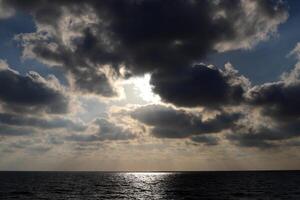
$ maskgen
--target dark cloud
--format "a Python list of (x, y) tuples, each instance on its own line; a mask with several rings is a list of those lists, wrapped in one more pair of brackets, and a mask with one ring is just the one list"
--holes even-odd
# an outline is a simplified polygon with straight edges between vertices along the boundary
[(96, 130), (91, 130), (93, 131), (83, 134), (74, 134), (66, 137), (66, 140), (80, 142), (93, 142), (97, 141), (116, 140), (130, 140), (136, 138), (136, 134), (135, 134), (128, 129), (125, 128), (121, 126), (115, 124), (107, 119), (101, 118), (102, 119), (97, 119), (90, 125), (96, 127)]
[(300, 135), (300, 123), (299, 119), (295, 119), (291, 121), (275, 121), (275, 124), (266, 124), (254, 126), (247, 124), (242, 125), (236, 129), (234, 129), (234, 133), (227, 136), (227, 138), (235, 143), (240, 146), (245, 147), (271, 148), (278, 146), (286, 145), (285, 141), (291, 139), (298, 138)]
[(249, 133), (251, 134), (232, 134), (227, 136), (227, 140), (228, 139), (238, 146), (243, 147), (254, 148), (265, 149), (274, 148), (278, 145), (272, 144), (272, 143), (262, 139), (260, 139), (260, 135), (253, 135), (253, 133)]
[(54, 118), (48, 118), (50, 119), (45, 118), (41, 119), (42, 118), (31, 117), (23, 115), (10, 114), (6, 113), (0, 113), (0, 125), (6, 125), (24, 127), (31, 127), (45, 129), (52, 129), (63, 128), (72, 131), (83, 131), (87, 128), (86, 127), (83, 123), (73, 121), (69, 119), (59, 118), (58, 117)]
[(282, 75), (280, 80), (276, 82), (267, 83), (253, 87), (248, 91), (246, 100), (252, 112), (257, 112), (257, 114), (242, 123), (233, 130), (234, 133), (229, 135), (228, 139), (233, 141), (240, 146), (265, 148), (293, 144), (286, 140), (298, 138), (300, 135), (300, 98), (299, 63), (297, 63), (294, 69), (289, 72)]
[(242, 102), (244, 98), (243, 96), (249, 85), (249, 81), (244, 77), (239, 75), (237, 71), (233, 69), (231, 65), (227, 64), (224, 70), (221, 70), (213, 67), (202, 65), (197, 65), (191, 68), (182, 69), (172, 73), (154, 73), (150, 82), (154, 85), (153, 91), (159, 94), (164, 101), (172, 103), (178, 106), (192, 107), (199, 106), (217, 107), (227, 105), (233, 105)]
[[(113, 85), (111, 78), (124, 77), (146, 73), (157, 73), (156, 78), (151, 82), (157, 87), (156, 80), (170, 77), (174, 80), (178, 78), (177, 70), (188, 75), (195, 72), (194, 78), (202, 78), (198, 69), (190, 68), (197, 62), (213, 51), (223, 51), (250, 48), (260, 41), (267, 39), (271, 33), (276, 32), (277, 26), (287, 19), (286, 6), (280, 1), (267, 1), (251, 0), (247, 1), (235, 0), (214, 1), (204, 0), (199, 1), (189, 0), (176, 0), (168, 1), (153, 0), (130, 1), (118, 0), (114, 1), (108, 0), (99, 1), (93, 0), (81, 1), (55, 0), (33, 1), (8, 0), (3, 2), (14, 8), (24, 10), (32, 14), (38, 26), (37, 33), (24, 34), (19, 37), (23, 42), (25, 55), (39, 60), (52, 66), (61, 66), (72, 75), (75, 87), (84, 92), (90, 92), (107, 96), (113, 96), (117, 93)], [(125, 74), (119, 71), (123, 67), (127, 70)], [(114, 70), (107, 72), (107, 66)], [(187, 84), (186, 88), (192, 86)]]
[(68, 110), (69, 98), (58, 88), (55, 87), (58, 86), (58, 81), (54, 76), (50, 76), (47, 80), (45, 79), (35, 72), (30, 72), (25, 77), (12, 70), (8, 68), (6, 69), (0, 69), (0, 103), (4, 109), (11, 110), (15, 112), (28, 112), (33, 113), (42, 111), (48, 113), (58, 114), (62, 113), (66, 113)]
[(31, 128), (21, 127), (16, 127), (3, 124), (0, 123), (0, 136), (25, 136), (31, 135), (36, 132), (35, 131), (35, 130)]
[(263, 115), (266, 115), (275, 118), (279, 120), (292, 120), (300, 117), (300, 81), (293, 82), (295, 83), (288, 84), (283, 81), (278, 81), (280, 82), (269, 83), (254, 87), (249, 92), (249, 100), (250, 104), (259, 107), (261, 107)]
[[(201, 114), (171, 107), (154, 105), (141, 107), (131, 113), (131, 117), (150, 127), (152, 136), (163, 138), (189, 138), (195, 142), (213, 145), (218, 143), (217, 138), (202, 134), (215, 133), (230, 130), (235, 133), (229, 135), (228, 139), (242, 146), (273, 147), (277, 142), (298, 136), (298, 120), (300, 112), (299, 101), (299, 82), (288, 83), (283, 80), (250, 88), (249, 81), (228, 64), (222, 69), (199, 64), (208, 53), (251, 48), (261, 41), (268, 39), (272, 33), (276, 33), (277, 27), (287, 19), (286, 5), (281, 0), (225, 0), (221, 1), (203, 0), (142, 0), (138, 1), (110, 0), (97, 1), (93, 0), (45, 0), (41, 1), (3, 0), (3, 6), (31, 13), (38, 27), (35, 33), (21, 34), (17, 37), (22, 43), (24, 56), (36, 59), (48, 65), (63, 68), (70, 81), (70, 87), (85, 93), (93, 93), (108, 97), (116, 96), (117, 90), (114, 85), (115, 80), (148, 73), (152, 73), (151, 82), (155, 93), (159, 94), (163, 101), (182, 107), (207, 107), (211, 109), (219, 109), (219, 113), (213, 119), (203, 120)], [(3, 108), (17, 112), (27, 112), (66, 113), (68, 106), (68, 99), (62, 92), (36, 73), (30, 73), (24, 77), (10, 69), (0, 70), (0, 84), (7, 86), (0, 89), (0, 100)], [(123, 127), (104, 119), (97, 119), (91, 126), (95, 128), (87, 134), (74, 134), (67, 137), (68, 140), (79, 141), (125, 140), (135, 138), (135, 134)], [(260, 117), (269, 119), (271, 123), (264, 126), (254, 124), (243, 123), (236, 126), (242, 114), (223, 112), (224, 106), (247, 106), (251, 106), (250, 113), (259, 111)], [(4, 115), (3, 117), (4, 126), (38, 126), (59, 127), (69, 123), (65, 121), (46, 121), (30, 118)]]
[(247, 147), (272, 148), (282, 146), (296, 146), (293, 140), (299, 138), (300, 134), (300, 78), (300, 64), (299, 60), (300, 50), (298, 43), (289, 55), (294, 55), (298, 58), (298, 62), (292, 70), (282, 74), (279, 81), (275, 82), (267, 83), (253, 87), (247, 91), (246, 98), (246, 103), (249, 107), (249, 109), (244, 109), (250, 114), (246, 120), (242, 121), (232, 130), (232, 134), (228, 135), (228, 139), (240, 146)]
[(196, 135), (198, 136), (193, 136), (191, 137), (191, 141), (196, 142), (194, 143), (199, 143), (204, 144), (209, 146), (218, 145), (219, 143), (219, 139), (217, 137), (206, 135)]
[[(272, 110), (270, 105), (260, 108), (262, 109), (258, 116), (253, 116), (253, 119), (249, 119), (240, 124), (232, 129), (232, 133), (227, 136), (227, 140), (228, 139), (238, 145), (244, 147), (256, 147), (264, 149), (268, 148), (272, 148), (278, 146), (288, 145), (288, 143), (284, 142), (290, 139), (300, 138), (300, 123), (299, 116), (294, 116), (295, 112), (291, 113), (283, 112), (281, 116), (277, 114), (278, 108), (274, 105)], [(263, 122), (259, 122), (260, 119)]]
[(138, 108), (131, 113), (131, 117), (151, 127), (151, 134), (159, 138), (187, 138), (191, 136), (196, 135), (211, 133), (217, 133), (230, 128), (234, 126), (235, 121), (239, 119), (242, 115), (235, 113), (230, 113), (232, 114), (224, 113), (218, 114), (215, 118), (204, 121), (201, 115), (194, 114), (183, 110), (178, 110), (171, 107), (167, 107), (160, 105), (150, 105)]

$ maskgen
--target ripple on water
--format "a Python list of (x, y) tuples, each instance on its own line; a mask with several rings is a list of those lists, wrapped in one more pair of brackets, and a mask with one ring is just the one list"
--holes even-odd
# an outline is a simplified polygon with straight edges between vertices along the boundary
[(53, 199), (58, 200), (71, 199), (157, 199), (218, 199), (222, 200), (231, 199), (246, 200), (267, 199), (277, 200), (281, 199), (300, 200), (300, 172), (295, 171), (291, 172), (283, 172), (222, 172), (166, 173), (112, 173), (90, 172), (0, 172), (0, 199), (8, 200), (13, 199), (27, 200), (28, 199)]

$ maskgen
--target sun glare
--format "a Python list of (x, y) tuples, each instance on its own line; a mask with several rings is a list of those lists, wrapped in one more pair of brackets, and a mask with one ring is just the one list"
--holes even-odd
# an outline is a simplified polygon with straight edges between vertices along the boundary
[(133, 85), (134, 85), (134, 89), (139, 97), (141, 97), (144, 101), (154, 103), (156, 103), (160, 101), (160, 97), (152, 92), (152, 87), (150, 84), (150, 80), (151, 76), (150, 74), (146, 74), (142, 77), (136, 77), (132, 79)]

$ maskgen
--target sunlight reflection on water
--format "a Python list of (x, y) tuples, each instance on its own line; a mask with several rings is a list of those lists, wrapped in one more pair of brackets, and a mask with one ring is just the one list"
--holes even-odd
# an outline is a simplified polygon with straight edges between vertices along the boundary
[(132, 173), (123, 173), (124, 177), (131, 186), (136, 191), (135, 196), (135, 198), (140, 199), (161, 199), (165, 196), (166, 188), (167, 184), (166, 183), (170, 176), (172, 176), (172, 173), (160, 172), (134, 172)]

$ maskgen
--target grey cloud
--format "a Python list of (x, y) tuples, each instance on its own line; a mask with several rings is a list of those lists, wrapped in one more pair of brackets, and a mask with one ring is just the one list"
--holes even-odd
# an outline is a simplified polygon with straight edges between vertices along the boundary
[(59, 145), (64, 144), (64, 140), (63, 140), (60, 138), (53, 136), (51, 136), (47, 138), (47, 143), (51, 145)]
[[(4, 146), (6, 146), (5, 151), (9, 153), (12, 153), (20, 150), (23, 151), (31, 153), (36, 153), (38, 154), (45, 153), (52, 149), (52, 147), (46, 144), (38, 144), (36, 143), (38, 142), (34, 140), (24, 140), (23, 139), (10, 143), (8, 143)], [(40, 142), (42, 141), (38, 141), (39, 143)]]
[(68, 111), (68, 107), (69, 101), (68, 97), (59, 89), (54, 87), (54, 85), (57, 85), (57, 80), (54, 76), (50, 76), (49, 79), (45, 79), (35, 72), (31, 72), (24, 76), (8, 68), (6, 69), (0, 69), (0, 104), (6, 109), (11, 110), (15, 112), (31, 112), (29, 113), (39, 112), (43, 111), (43, 112), (56, 114), (65, 113)]
[[(300, 42), (298, 42), (295, 46), (293, 50), (287, 55), (288, 57), (293, 56), (297, 58), (299, 61), (300, 59)], [(298, 74), (299, 76), (299, 73)]]
[(249, 92), (249, 100), (250, 104), (255, 105), (253, 106), (261, 107), (263, 114), (282, 120), (287, 120), (297, 118), (300, 116), (300, 82), (296, 82), (292, 84), (287, 84), (282, 81), (278, 81), (280, 82), (269, 83), (254, 87)]
[(5, 19), (11, 17), (15, 14), (15, 10), (13, 8), (9, 7), (3, 3), (3, 0), (0, 0), (0, 20)]
[(219, 139), (217, 137), (206, 135), (196, 135), (198, 136), (193, 136), (191, 137), (191, 141), (196, 142), (194, 143), (199, 143), (204, 144), (210, 146), (218, 145), (219, 143)]
[(114, 141), (121, 140), (130, 140), (136, 138), (136, 134), (130, 131), (130, 130), (123, 127), (115, 124), (107, 119), (101, 118), (102, 119), (97, 119), (93, 121), (92, 126), (97, 126), (96, 130), (91, 133), (87, 132), (83, 134), (73, 134), (66, 137), (66, 140), (80, 142), (88, 142), (103, 141), (110, 140)]
[(217, 133), (222, 131), (228, 129), (232, 128), (237, 120), (242, 116), (237, 113), (222, 113), (216, 116), (215, 118), (204, 121), (201, 115), (194, 114), (183, 110), (178, 110), (173, 108), (160, 105), (150, 105), (138, 108), (131, 113), (131, 117), (151, 127), (151, 134), (159, 138), (187, 138), (191, 136), (196, 135), (211, 133)]
[[(262, 124), (254, 124), (250, 121), (246, 121), (233, 128), (231, 134), (227, 135), (227, 139), (228, 139), (238, 145), (244, 147), (256, 147), (264, 149), (269, 148), (273, 148), (279, 146), (287, 145), (288, 143), (283, 142), (290, 139), (300, 138), (300, 124), (299, 117), (295, 118), (291, 118), (288, 120), (278, 120), (278, 116), (266, 116), (262, 112), (260, 117), (269, 118), (269, 123), (265, 122)], [(251, 120), (257, 120), (256, 118)]]
[[(285, 141), (299, 138), (300, 134), (300, 120), (299, 122), (300, 114), (300, 82), (299, 75), (300, 63), (298, 62), (290, 72), (283, 73), (280, 80), (276, 82), (267, 83), (253, 87), (247, 91), (246, 98), (246, 102), (250, 107), (250, 112), (256, 112), (257, 114), (240, 124), (232, 130), (234, 132), (228, 136), (228, 139), (241, 146), (249, 147), (270, 148), (281, 146), (292, 146), (290, 142)], [(298, 44), (291, 53), (296, 55), (298, 58), (299, 50), (299, 46)], [(264, 120), (261, 123), (260, 120)]]
[[(129, 74), (134, 75), (146, 73), (157, 73), (159, 77), (176, 79), (179, 75), (174, 72), (179, 69), (182, 73), (188, 74), (195, 70), (190, 68), (212, 51), (225, 51), (235, 49), (251, 48), (260, 41), (268, 38), (270, 34), (276, 32), (277, 26), (287, 19), (286, 5), (279, 1), (263, 1), (253, 0), (245, 1), (237, 0), (211, 1), (207, 0), (195, 1), (174, 0), (170, 1), (149, 0), (136, 1), (108, 0), (98, 1), (94, 0), (82, 1), (47, 1), (32, 1), (6, 0), (5, 4), (14, 8), (24, 10), (32, 14), (39, 28), (38, 33), (26, 34), (20, 37), (24, 42), (25, 54), (53, 66), (61, 66), (72, 75), (77, 88), (84, 92), (90, 92), (107, 96), (114, 96), (116, 92), (111, 81), (111, 77), (128, 77)], [(114, 72), (109, 74), (103, 70), (103, 66), (110, 66)], [(122, 67), (126, 67), (127, 73), (119, 73)], [(156, 80), (151, 81), (157, 87)]]
[[(20, 0), (5, 0), (3, 5), (32, 14), (37, 24), (37, 33), (18, 35), (24, 48), (24, 56), (34, 58), (51, 66), (62, 67), (71, 79), (70, 85), (85, 93), (95, 93), (107, 97), (115, 96), (118, 92), (114, 86), (114, 80), (147, 73), (152, 73), (151, 83), (155, 93), (159, 94), (163, 100), (177, 106), (190, 107), (200, 106), (220, 109), (226, 106), (245, 104), (251, 105), (255, 111), (258, 107), (261, 111), (261, 115), (276, 121), (285, 120), (275, 128), (268, 128), (255, 127), (251, 130), (247, 124), (239, 129), (235, 129), (235, 123), (241, 116), (235, 113), (221, 113), (214, 118), (207, 121), (202, 120), (201, 115), (170, 107), (148, 106), (135, 110), (130, 116), (151, 127), (153, 136), (164, 138), (190, 138), (196, 142), (210, 142), (201, 134), (220, 132), (227, 129), (237, 130), (235, 136), (227, 136), (230, 140), (239, 142), (245, 146), (266, 146), (283, 139), (296, 137), (297, 122), (293, 119), (299, 117), (298, 83), (288, 84), (283, 81), (256, 86), (250, 89), (249, 81), (228, 65), (223, 70), (203, 65), (196, 65), (208, 54), (215, 51), (221, 52), (237, 49), (247, 49), (268, 38), (287, 17), (286, 5), (279, 0), (262, 1), (258, 0), (225, 0), (221, 1), (197, 0), (148, 1), (96, 0), (79, 1), (63, 0), (24, 1)], [(41, 110), (51, 113), (65, 113), (68, 103), (67, 98), (58, 91), (35, 79), (36, 75), (30, 74), (24, 77), (11, 71), (3, 73), (5, 84), (14, 83), (16, 88), (0, 89), (0, 99), (5, 107), (16, 111)], [(97, 131), (85, 135), (76, 134), (66, 138), (75, 141), (124, 140), (134, 138), (133, 133), (106, 120), (96, 120), (93, 125), (97, 127)], [(244, 136), (249, 133), (255, 136)], [(35, 89), (31, 90), (31, 84)]]
[(197, 65), (191, 68), (182, 69), (172, 73), (154, 73), (150, 82), (154, 85), (153, 91), (159, 94), (164, 101), (172, 103), (178, 106), (190, 107), (203, 106), (213, 107), (215, 108), (227, 105), (233, 105), (241, 103), (244, 99), (244, 95), (250, 84), (246, 78), (238, 74), (238, 73), (230, 64), (226, 64), (224, 70), (218, 69), (214, 67), (202, 65)]
[(48, 118), (42, 118), (44, 119), (39, 118), (22, 115), (11, 114), (7, 113), (0, 113), (0, 124), (13, 126), (24, 127), (31, 127), (43, 129), (50, 129), (63, 128), (72, 131), (83, 131), (87, 128), (86, 127), (83, 123), (78, 122), (68, 119), (56, 117), (47, 119)]
[(29, 146), (33, 146), (34, 142), (31, 140), (19, 140), (15, 142), (13, 142), (8, 144), (9, 147), (13, 149), (24, 149)]
[(287, 146), (296, 147), (300, 147), (300, 141), (298, 140), (294, 140), (290, 141), (287, 141), (286, 144)]
[[(247, 100), (250, 105), (259, 106), (273, 110), (272, 113), (278, 115), (280, 111), (280, 113), (284, 116), (290, 115), (293, 116), (299, 115), (298, 97), (300, 92), (299, 90), (300, 86), (300, 43), (297, 43), (294, 48), (287, 56), (294, 56), (298, 61), (295, 65), (293, 69), (287, 72), (285, 72), (280, 76), (280, 80), (275, 82), (267, 83), (260, 85), (254, 87), (249, 90), (247, 95)], [(267, 111), (264, 113), (268, 113)]]
[(299, 42), (289, 55), (295, 55), (298, 61), (292, 70), (289, 71), (282, 74), (279, 81), (270, 83), (267, 83), (253, 87), (247, 94), (247, 100), (250, 105), (261, 108), (262, 114), (276, 119), (279, 121), (290, 121), (297, 120), (300, 116), (300, 59)]
[(220, 16), (225, 15), (228, 20), (232, 22), (235, 30), (230, 40), (220, 42), (216, 46), (217, 50), (221, 52), (234, 49), (239, 49), (243, 48), (248, 49), (255, 45), (259, 42), (268, 39), (271, 35), (277, 31), (278, 24), (283, 23), (288, 17), (286, 10), (287, 6), (283, 3), (287, 1), (265, 0), (266, 1), (255, 0), (248, 0), (242, 1), (234, 0), (224, 1), (220, 0), (220, 5), (221, 9), (219, 11)]
[(277, 145), (274, 144), (265, 140), (260, 139), (260, 136), (258, 135), (252, 135), (252, 133), (248, 134), (232, 134), (227, 136), (227, 138), (235, 144), (241, 147), (256, 148), (262, 149), (266, 149), (275, 148)]
[(41, 154), (45, 153), (51, 150), (53, 148), (49, 146), (38, 145), (36, 146), (30, 147), (27, 149), (25, 149), (31, 153), (34, 153)]
[(35, 130), (31, 128), (17, 127), (6, 125), (0, 124), (0, 136), (27, 136), (31, 135), (35, 133)]

